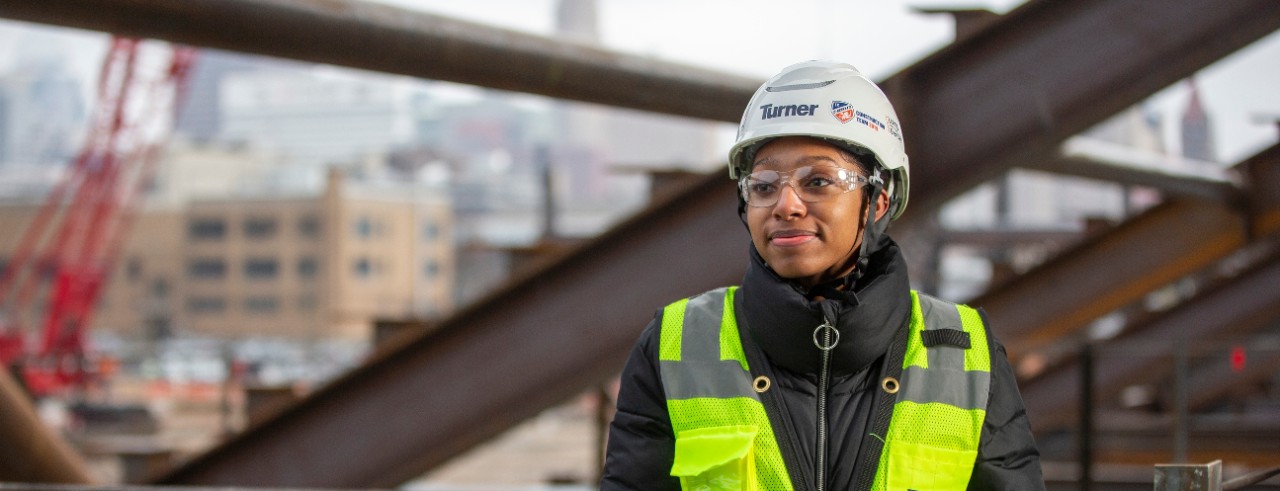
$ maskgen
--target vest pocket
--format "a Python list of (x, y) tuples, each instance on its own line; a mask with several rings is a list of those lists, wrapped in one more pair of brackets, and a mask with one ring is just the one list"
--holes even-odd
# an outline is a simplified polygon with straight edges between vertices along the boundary
[(956, 450), (928, 445), (890, 441), (888, 449), (888, 463), (886, 471), (885, 491), (930, 490), (965, 490), (969, 481), (977, 455), (977, 451)]
[(714, 491), (726, 490), (757, 490), (754, 453), (754, 440), (758, 432), (758, 427), (753, 425), (735, 425), (692, 429), (678, 432), (675, 444), (675, 453), (671, 475), (680, 478), (682, 489)]

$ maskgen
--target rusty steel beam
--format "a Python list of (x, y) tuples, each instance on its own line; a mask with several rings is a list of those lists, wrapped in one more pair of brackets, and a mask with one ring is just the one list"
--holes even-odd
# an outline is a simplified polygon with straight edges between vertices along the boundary
[(1196, 0), (1175, 2), (1090, 0), (1067, 2), (1031, 2), (1007, 14), (998, 22), (908, 68), (883, 83), (901, 117), (913, 168), (912, 208), (932, 210), (945, 201), (1016, 166), (1044, 159), (1061, 142), (1233, 51), (1280, 27), (1280, 2), (1235, 2), (1227, 12), (1222, 2)]
[(6, 0), (0, 8), (1, 17), (171, 41), (179, 43), (440, 80), (567, 99), (735, 123), (760, 80), (728, 74), (517, 32), (385, 5), (349, 0), (70, 0)]
[(0, 366), (0, 481), (36, 483), (86, 484), (92, 483), (85, 461), (68, 444), (40, 420), (27, 395), (10, 375), (5, 367)]
[(1275, 145), (1260, 153), (1258, 157), (1252, 158), (1240, 166), (1243, 174), (1247, 177), (1248, 198), (1248, 208), (1251, 221), (1251, 233), (1257, 237), (1264, 237), (1280, 232), (1280, 145)]
[[(1280, 3), (1268, 0), (1215, 1), (1211, 0), (1133, 1), (1082, 0), (1071, 2), (1033, 1), (1009, 13), (996, 22), (882, 82), (899, 112), (913, 166), (912, 205), (904, 220), (914, 223), (949, 199), (1015, 166), (1043, 158), (1065, 139), (1280, 27)], [(390, 7), (349, 0), (91, 0), (6, 0), (0, 16), (11, 18), (447, 81), (735, 123), (759, 81)]]
[(164, 483), (272, 486), (381, 487), (397, 486), (471, 447), (617, 373), (632, 343), (659, 305), (714, 287), (739, 281), (748, 238), (735, 213), (733, 187), (701, 185), (612, 230), (557, 263), (523, 278), (442, 322), (436, 330), (375, 359), (305, 399), (290, 410), (202, 456), (160, 481)]
[[(714, 202), (684, 193), (680, 210), (649, 213), (562, 262), (445, 322), (443, 329), (378, 360), (322, 390), (292, 410), (178, 470), (168, 482), (343, 485), (397, 484), (615, 371), (645, 312), (680, 295), (738, 279), (746, 240), (731, 209), (733, 186), (716, 176), (697, 188)], [(1006, 19), (885, 82), (886, 89), (900, 106), (915, 170), (912, 211), (916, 216), (1021, 161), (1051, 152), (1062, 139), (1280, 27), (1280, 5), (1262, 0), (1223, 3), (1204, 0), (1173, 2), (1035, 2), (1010, 13)], [(473, 42), (464, 31), (477, 25), (433, 23), (424, 15), (357, 5), (346, 1), (189, 0), (182, 2), (126, 0), (9, 0), (1, 16), (473, 84), (725, 121), (735, 121), (755, 82), (681, 84), (668, 63), (628, 72), (634, 59), (587, 52), (569, 54), (557, 44), (508, 34), (496, 43)], [(625, 295), (603, 295), (612, 288), (626, 288)], [(713, 108), (689, 107), (711, 99)], [(590, 344), (593, 349), (557, 350)]]
[[(986, 309), (1011, 354), (1017, 356), (1038, 348), (1065, 334), (1077, 331), (1099, 317), (1137, 300), (1154, 289), (1207, 266), (1246, 244), (1249, 239), (1275, 233), (1280, 227), (1263, 223), (1275, 214), (1275, 210), (1278, 181), (1251, 181), (1247, 201), (1254, 204), (1247, 213), (1226, 203), (1184, 199), (1174, 199), (1130, 220), (1104, 235), (1088, 240), (1027, 273), (968, 302)], [(1265, 179), (1280, 169), (1280, 145), (1273, 145), (1235, 166), (1247, 173)]]
[(1126, 185), (1144, 186), (1157, 189), (1170, 196), (1186, 197), (1216, 201), (1228, 205), (1237, 204), (1244, 196), (1244, 192), (1225, 175), (1199, 175), (1187, 173), (1179, 173), (1164, 169), (1142, 168), (1082, 155), (1064, 155), (1055, 158), (1045, 159), (1035, 163), (1033, 169), (1063, 175), (1074, 176)]
[[(1139, 325), (1130, 327), (1122, 336), (1123, 346), (1140, 346), (1146, 348), (1140, 353), (1124, 353), (1110, 352), (1103, 356), (1096, 356), (1095, 373), (1099, 374), (1094, 397), (1100, 400), (1113, 396), (1125, 387), (1143, 381), (1160, 380), (1172, 373), (1172, 365), (1169, 361), (1175, 340), (1184, 339), (1193, 345), (1198, 341), (1243, 336), (1274, 324), (1280, 316), (1280, 253), (1273, 252), (1271, 257), (1252, 269), (1221, 285)], [(1031, 380), (1023, 381), (1021, 389), (1034, 430), (1043, 431), (1057, 429), (1074, 421), (1075, 402), (1079, 396), (1078, 366), (1074, 359), (1058, 365)], [(1216, 387), (1196, 379), (1196, 393), (1230, 389), (1221, 383)], [(1252, 367), (1254, 377), (1266, 377), (1275, 374), (1267, 367)], [(1193, 394), (1192, 398), (1202, 404), (1206, 402), (1203, 395)]]
[(1155, 289), (1212, 264), (1245, 244), (1245, 220), (1234, 211), (1218, 203), (1190, 200), (1174, 200), (1163, 204), (1122, 224), (1104, 235), (1090, 239), (1032, 270), (966, 303), (984, 308), (1012, 357), (1022, 356), (1067, 334), (1078, 331), (1097, 318), (1135, 301)]
[[(746, 237), (733, 210), (734, 186), (715, 175), (667, 204), (650, 210), (547, 269), (526, 277), (445, 321), (438, 330), (379, 358), (319, 391), (290, 410), (180, 468), (161, 481), (173, 484), (375, 486), (399, 484), (616, 372), (641, 325), (657, 307), (680, 296), (739, 280), (745, 265)], [(1061, 139), (1280, 26), (1280, 4), (1264, 1), (1220, 2), (1184, 0), (1177, 2), (1035, 2), (1012, 13), (1005, 22), (977, 34), (885, 84), (915, 121), (908, 140), (916, 167), (912, 210), (919, 216), (936, 207), (944, 197), (967, 188), (1033, 154), (1050, 154)], [(200, 15), (185, 15), (178, 31), (209, 30)], [(698, 95), (665, 89), (649, 96), (688, 101)], [(243, 0), (181, 2), (181, 6), (245, 5)], [(428, 64), (430, 53), (390, 62)], [(287, 40), (298, 35), (281, 25), (279, 36)], [(258, 34), (255, 42), (267, 45), (278, 42)], [(1053, 74), (1054, 81), (1040, 81), (1039, 73)], [(56, 4), (84, 5), (84, 1), (70, 0)], [(118, 7), (145, 3), (113, 1)], [(217, 29), (248, 34), (220, 24)], [(364, 46), (362, 52), (378, 51), (378, 46)], [(261, 2), (274, 8), (288, 2)], [(14, 0), (17, 5), (46, 2)], [(95, 16), (104, 2), (93, 2)]]

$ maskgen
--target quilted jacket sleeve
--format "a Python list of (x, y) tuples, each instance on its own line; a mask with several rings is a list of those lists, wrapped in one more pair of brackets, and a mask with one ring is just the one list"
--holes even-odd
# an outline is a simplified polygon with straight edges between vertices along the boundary
[(656, 318), (645, 329), (632, 350), (621, 375), (616, 414), (609, 430), (604, 473), (601, 485), (601, 490), (680, 490), (679, 481), (670, 475), (674, 452), (674, 438), (668, 413), (657, 360), (660, 326), (660, 319)]
[(969, 486), (969, 490), (1045, 490), (1045, 485), (1041, 468), (1039, 454), (1030, 427), (1024, 404), (1018, 389), (1016, 377), (1008, 361), (1005, 349), (988, 329), (990, 345), (992, 378), (987, 414), (981, 437), (978, 457)]

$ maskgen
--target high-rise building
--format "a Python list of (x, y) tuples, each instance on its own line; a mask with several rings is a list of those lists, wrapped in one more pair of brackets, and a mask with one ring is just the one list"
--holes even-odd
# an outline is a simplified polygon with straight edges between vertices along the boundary
[(302, 166), (321, 166), (359, 161), (369, 155), (383, 155), (394, 149), (414, 142), (420, 117), (423, 84), (408, 80), (380, 75), (357, 74), (348, 71), (315, 69), (306, 71), (238, 72), (226, 75), (221, 83), (221, 128), (218, 139), (224, 142), (240, 143), (276, 154), (285, 161)]
[(81, 94), (81, 82), (65, 69), (60, 59), (34, 60), (0, 79), (0, 162), (8, 164), (33, 165), (62, 165), (75, 155), (85, 128), (85, 103)]
[(1187, 158), (1203, 162), (1216, 162), (1217, 158), (1213, 139), (1211, 122), (1202, 103), (1199, 89), (1193, 78), (1189, 81), (1190, 91), (1189, 99), (1181, 120), (1181, 132), (1182, 154)]
[(174, 133), (184, 138), (197, 142), (210, 142), (218, 137), (222, 128), (221, 96), (221, 84), (231, 74), (258, 71), (279, 71), (290, 67), (296, 68), (307, 66), (296, 61), (263, 58), (245, 54), (211, 49), (200, 49), (187, 84), (185, 95), (174, 128)]

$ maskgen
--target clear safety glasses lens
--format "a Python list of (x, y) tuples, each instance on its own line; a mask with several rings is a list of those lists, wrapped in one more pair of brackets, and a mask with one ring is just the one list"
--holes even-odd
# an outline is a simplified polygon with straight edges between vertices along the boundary
[(753, 207), (768, 207), (776, 205), (784, 191), (783, 187), (790, 186), (800, 200), (811, 203), (825, 201), (842, 194), (858, 189), (868, 182), (867, 178), (851, 170), (835, 166), (802, 166), (787, 172), (768, 170), (755, 171), (739, 179), (740, 192), (747, 205)]

